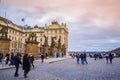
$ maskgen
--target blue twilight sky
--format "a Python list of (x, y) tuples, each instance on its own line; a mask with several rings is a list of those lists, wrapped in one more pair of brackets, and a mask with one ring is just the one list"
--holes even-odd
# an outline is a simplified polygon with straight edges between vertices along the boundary
[(68, 47), (69, 51), (75, 50), (76, 51), (86, 50), (87, 51), (108, 51), (115, 48), (120, 47), (120, 0), (0, 0), (0, 16), (5, 17), (5, 11), (6, 13), (6, 18), (7, 18), (16, 24), (20, 25), (24, 25), (24, 23), (20, 20), (23, 18), (25, 18), (25, 23), (28, 25), (32, 26), (32, 27), (37, 24), (38, 25), (42, 27), (46, 24), (50, 24), (52, 20), (57, 20), (59, 23), (66, 22), (69, 30), (69, 43)]

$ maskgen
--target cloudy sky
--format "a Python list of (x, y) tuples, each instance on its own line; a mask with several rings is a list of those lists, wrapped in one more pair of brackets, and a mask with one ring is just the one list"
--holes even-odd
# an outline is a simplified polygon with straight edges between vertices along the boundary
[(5, 11), (6, 13), (6, 18), (7, 18), (12, 21), (16, 24), (20, 25), (24, 25), (23, 21), (22, 23), (20, 19), (25, 18), (25, 23), (31, 26), (38, 25), (42, 27), (46, 24), (50, 24), (52, 20), (56, 20), (60, 22), (59, 23), (65, 22), (67, 24), (69, 31), (69, 51), (73, 50), (82, 51), (80, 50), (95, 51), (108, 51), (115, 48), (120, 47), (120, 4), (120, 0), (0, 0), (0, 16), (5, 17)]

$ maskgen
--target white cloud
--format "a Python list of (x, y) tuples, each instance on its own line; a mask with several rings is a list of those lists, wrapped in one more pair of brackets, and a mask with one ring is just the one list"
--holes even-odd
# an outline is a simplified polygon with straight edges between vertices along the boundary
[[(4, 11), (6, 11), (10, 14), (8, 14), (8, 18), (17, 24), (23, 24), (20, 22), (21, 18), (25, 18), (26, 20), (26, 24), (33, 26), (37, 24), (37, 25), (44, 26), (44, 24), (51, 24), (49, 23), (53, 20), (58, 20), (58, 22), (66, 22), (68, 26), (69, 32), (69, 50), (75, 49), (73, 50), (86, 49), (90, 49), (90, 46), (92, 50), (96, 48), (97, 50), (103, 47), (103, 50), (108, 49), (110, 46), (110, 49), (115, 47), (119, 47), (119, 39), (116, 39), (116, 37), (119, 37), (120, 33), (119, 27), (120, 29), (120, 22), (119, 24), (120, 18), (120, 1), (118, 0), (104, 0), (106, 1), (100, 0), (2, 0), (2, 1), (0, 4), (0, 15), (4, 17)], [(105, 49), (104, 44), (108, 45)], [(113, 44), (116, 45), (112, 47)]]

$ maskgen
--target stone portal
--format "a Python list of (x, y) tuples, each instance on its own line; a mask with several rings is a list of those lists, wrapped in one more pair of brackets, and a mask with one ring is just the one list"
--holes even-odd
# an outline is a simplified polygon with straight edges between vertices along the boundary
[(31, 33), (28, 38), (26, 42), (26, 49), (25, 53), (35, 55), (33, 56), (38, 57), (38, 45), (37, 38), (35, 33)]
[(37, 57), (38, 55), (38, 42), (25, 42), (27, 43), (26, 46), (26, 53), (31, 54)]

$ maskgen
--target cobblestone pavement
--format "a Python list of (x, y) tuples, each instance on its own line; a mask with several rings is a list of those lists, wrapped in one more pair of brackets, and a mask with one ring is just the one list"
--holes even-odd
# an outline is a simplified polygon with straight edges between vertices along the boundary
[(36, 61), (35, 64), (35, 69), (31, 69), (31, 70), (28, 75), (28, 78), (24, 79), (23, 75), (23, 71), (21, 67), (19, 70), (19, 77), (14, 77), (15, 68), (3, 70), (0, 70), (0, 80), (120, 80), (120, 58), (114, 58), (113, 60), (113, 64), (107, 64), (105, 59), (101, 59), (96, 61), (92, 58), (88, 58), (88, 64), (82, 65), (83, 64), (78, 64), (76, 63), (76, 59), (75, 59), (69, 58), (71, 59), (65, 59), (65, 60), (53, 63), (41, 63), (40, 61)]

